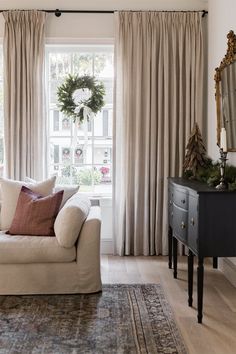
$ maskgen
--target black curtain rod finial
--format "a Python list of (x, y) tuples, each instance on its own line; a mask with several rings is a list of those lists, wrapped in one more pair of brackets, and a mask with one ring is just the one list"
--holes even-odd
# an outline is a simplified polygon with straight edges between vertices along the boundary
[(61, 11), (58, 9), (55, 10), (55, 15), (56, 17), (60, 17), (61, 15)]

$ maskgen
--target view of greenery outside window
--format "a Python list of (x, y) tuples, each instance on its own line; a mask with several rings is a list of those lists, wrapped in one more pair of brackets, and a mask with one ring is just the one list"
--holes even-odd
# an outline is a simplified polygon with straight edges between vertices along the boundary
[(4, 117), (3, 108), (3, 54), (2, 45), (0, 48), (0, 176), (2, 176), (3, 172), (4, 154), (4, 144), (3, 140), (4, 134), (4, 124), (3, 115)]
[[(46, 48), (46, 75), (48, 98), (48, 112), (49, 122), (48, 126), (49, 146), (49, 162), (48, 166), (50, 175), (57, 175), (57, 184), (80, 184), (80, 192), (89, 192), (93, 194), (106, 195), (111, 194), (112, 187), (112, 120), (113, 98), (113, 53), (114, 49), (112, 45), (80, 45), (68, 46), (48, 45)], [(88, 122), (84, 122), (82, 125), (73, 123), (73, 119), (62, 114), (59, 110), (57, 104), (57, 87), (62, 84), (65, 78), (69, 74), (76, 75), (92, 75), (98, 80), (103, 82), (106, 90), (105, 100), (105, 104), (102, 110)]]

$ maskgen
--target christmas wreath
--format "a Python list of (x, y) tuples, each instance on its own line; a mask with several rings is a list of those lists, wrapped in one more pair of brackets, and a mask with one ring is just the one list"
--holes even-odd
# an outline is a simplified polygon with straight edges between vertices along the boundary
[(88, 76), (68, 75), (62, 85), (58, 87), (57, 92), (58, 100), (59, 104), (58, 104), (60, 111), (64, 113), (67, 117), (72, 117), (74, 122), (78, 121), (82, 122), (86, 119), (90, 118), (92, 114), (95, 114), (100, 111), (104, 105), (105, 88), (103, 83), (99, 82), (92, 76)]

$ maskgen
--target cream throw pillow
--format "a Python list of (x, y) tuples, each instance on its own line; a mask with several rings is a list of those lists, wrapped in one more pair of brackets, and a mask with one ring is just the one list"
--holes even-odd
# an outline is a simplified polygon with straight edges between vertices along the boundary
[(54, 176), (47, 180), (41, 182), (35, 183), (26, 183), (26, 182), (10, 180), (11, 179), (0, 178), (2, 196), (1, 217), (1, 229), (4, 230), (9, 229), (12, 223), (13, 219), (16, 209), (18, 199), (22, 186), (25, 186), (31, 189), (31, 190), (40, 194), (44, 197), (52, 194), (54, 186), (55, 186), (56, 176)]
[(79, 186), (74, 187), (70, 186), (66, 186), (58, 185), (54, 187), (54, 193), (56, 193), (63, 190), (64, 192), (62, 202), (60, 208), (60, 209), (64, 206), (68, 199), (70, 199), (73, 195), (77, 193), (79, 189)]
[[(57, 193), (59, 191), (63, 190), (64, 192), (62, 202), (60, 208), (61, 209), (69, 198), (70, 198), (75, 194), (78, 192), (80, 186), (61, 185), (56, 185), (53, 191), (53, 193)], [(36, 183), (36, 181), (28, 177), (26, 177), (25, 180), (27, 182)]]
[(79, 235), (82, 226), (84, 222), (88, 215), (91, 205), (90, 200), (85, 195), (77, 194), (69, 199), (65, 204), (58, 214), (55, 221), (54, 226), (54, 230), (58, 243), (65, 248), (69, 248), (73, 247)]

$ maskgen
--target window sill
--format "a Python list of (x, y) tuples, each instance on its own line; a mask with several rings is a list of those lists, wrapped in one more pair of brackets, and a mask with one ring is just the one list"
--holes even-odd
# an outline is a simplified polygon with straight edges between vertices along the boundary
[(86, 192), (82, 192), (78, 191), (79, 193), (87, 196), (91, 199), (112, 199), (112, 193), (100, 193)]
[(112, 194), (97, 194), (90, 192), (79, 192), (77, 193), (85, 195), (90, 199), (92, 207), (93, 206), (96, 206), (112, 208)]

